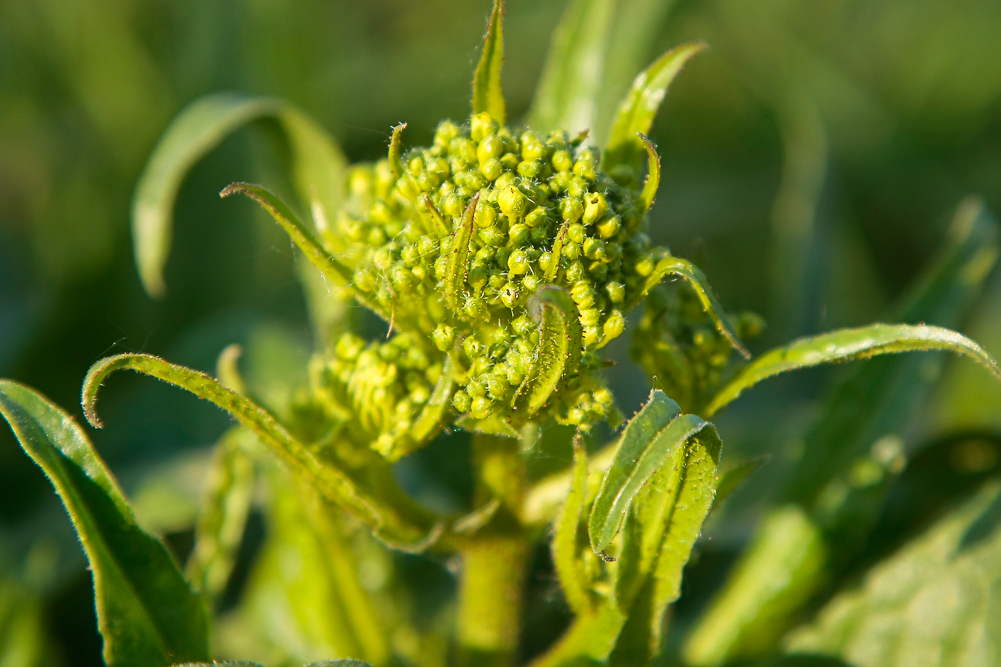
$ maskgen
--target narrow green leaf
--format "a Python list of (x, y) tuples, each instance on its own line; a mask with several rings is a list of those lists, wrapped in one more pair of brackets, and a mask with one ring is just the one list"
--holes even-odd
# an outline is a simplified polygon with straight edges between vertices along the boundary
[(680, 46), (667, 52), (636, 77), (631, 88), (618, 107), (604, 154), (603, 168), (607, 173), (621, 165), (629, 166), (638, 177), (642, 166), (642, 159), (645, 147), (642, 140), (637, 141), (637, 135), (647, 135), (652, 127), (653, 121), (671, 83), (689, 59), (708, 47), (705, 43), (698, 42)]
[(561, 514), (557, 519), (556, 532), (552, 545), (554, 565), (568, 603), (575, 614), (583, 614), (591, 610), (592, 606), (587, 577), (577, 554), (577, 534), (587, 490), (588, 467), (587, 454), (581, 437), (578, 433), (574, 439), (574, 463), (572, 484)]
[(463, 294), (467, 273), (468, 266), (470, 241), (472, 237), (476, 207), (479, 197), (477, 192), (467, 206), (457, 228), (452, 234), (452, 244), (448, 260), (444, 282), (444, 290), (447, 304), (453, 312), (457, 312), (461, 309), (460, 300)]
[(208, 474), (202, 499), (202, 509), (195, 528), (195, 545), (187, 564), (186, 575), (194, 587), (210, 599), (216, 598), (224, 589), (229, 579), (243, 535), (249, 513), (254, 482), (254, 464), (246, 450), (246, 440), (253, 437), (243, 429), (235, 428), (226, 433), (217, 446)]
[(671, 256), (661, 257), (653, 271), (646, 279), (639, 291), (631, 297), (624, 310), (626, 312), (637, 306), (643, 298), (669, 275), (676, 275), (687, 281), (695, 291), (704, 309), (711, 317), (716, 327), (730, 342), (733, 347), (746, 358), (751, 357), (739, 339), (733, 326), (708, 284), (706, 277), (698, 267), (683, 259)]
[(706, 414), (711, 415), (734, 400), (745, 390), (766, 379), (785, 372), (836, 362), (913, 351), (947, 350), (968, 357), (978, 362), (1001, 380), (1001, 370), (993, 357), (973, 341), (954, 331), (935, 326), (875, 324), (853, 329), (844, 329), (798, 340), (786, 346), (774, 349), (754, 360), (717, 394), (706, 409)]
[(431, 223), (429, 231), (433, 232), (436, 238), (443, 238), (451, 232), (451, 228), (435, 207), (430, 197), (426, 194), (422, 194), (418, 200), (418, 208), (426, 217)]
[(574, 134), (595, 126), (603, 73), (614, 7), (614, 0), (571, 0), (555, 32), (528, 118), (528, 125), (538, 131), (564, 130)]
[(0, 410), (27, 454), (43, 469), (67, 510), (89, 561), (93, 578), (99, 629), (104, 640), (104, 660), (113, 667), (157, 667), (181, 660), (208, 659), (208, 619), (202, 600), (192, 592), (162, 542), (138, 527), (131, 507), (83, 432), (73, 418), (27, 387), (0, 379)]
[(305, 207), (312, 211), (319, 227), (339, 208), (341, 182), (345, 161), (336, 145), (322, 128), (299, 110), (279, 100), (267, 98), (249, 98), (229, 92), (199, 99), (181, 111), (164, 133), (152, 154), (138, 182), (132, 204), (132, 226), (135, 258), (144, 287), (152, 296), (162, 296), (165, 291), (163, 272), (171, 247), (174, 202), (183, 179), (193, 165), (239, 127), (263, 117), (273, 117), (278, 120), (292, 149), (293, 159), (293, 181)]
[(872, 569), (857, 586), (842, 591), (829, 601), (809, 625), (794, 632), (786, 640), (787, 652), (834, 656), (858, 667), (901, 667), (924, 664), (983, 666), (996, 665), (1001, 654), (1001, 636), (998, 613), (1001, 608), (1001, 532), (998, 518), (1001, 504), (998, 481), (985, 485), (974, 497)]
[(388, 155), (389, 164), (394, 178), (398, 179), (402, 176), (404, 168), (402, 162), (402, 131), (407, 127), (407, 123), (400, 123), (393, 128)]
[(606, 604), (591, 612), (576, 617), (565, 634), (554, 646), (541, 656), (529, 663), (529, 667), (578, 667), (605, 664), (614, 648), (616, 640), (621, 632), (627, 618), (612, 604)]
[(409, 544), (426, 546), (426, 540), (440, 533), (440, 526), (430, 527), (430, 518), (414, 511), (404, 516), (398, 508), (389, 506), (360, 491), (353, 480), (327, 460), (322, 460), (310, 449), (298, 441), (265, 410), (245, 397), (228, 389), (206, 374), (171, 363), (151, 355), (125, 354), (106, 358), (93, 365), (85, 378), (82, 401), (88, 421), (96, 428), (103, 427), (95, 411), (97, 392), (105, 378), (116, 370), (130, 370), (152, 376), (197, 395), (228, 412), (245, 427), (258, 436), (264, 445), (295, 474), (332, 502), (339, 505), (373, 528), (381, 538), (401, 548)]
[(718, 437), (713, 426), (695, 415), (682, 415), (676, 403), (658, 390), (653, 390), (647, 404), (628, 423), (620, 440), (613, 465), (609, 470), (594, 502), (588, 526), (592, 549), (598, 554), (603, 553), (620, 528), (625, 515), (637, 494), (654, 473), (677, 453), (678, 448), (684, 448), (689, 439), (697, 435), (712, 443), (709, 447), (718, 447)]
[(516, 391), (511, 403), (515, 415), (521, 419), (528, 419), (546, 404), (551, 396), (558, 390), (560, 381), (572, 377), (577, 371), (582, 353), (582, 330), (576, 305), (568, 293), (561, 288), (552, 285), (540, 288), (529, 300), (529, 313), (538, 324), (539, 342), (535, 350), (531, 365), (522, 383)]
[(658, 191), (660, 182), (660, 157), (652, 143), (643, 133), (637, 133), (641, 143), (647, 154), (648, 162), (648, 174), (640, 194), (640, 216), (644, 215), (652, 207)]
[(769, 461), (770, 457), (766, 455), (730, 468), (721, 473), (717, 484), (715, 501), (712, 509), (714, 510), (722, 504), (730, 494), (732, 494), (743, 482), (750, 475), (763, 465)]
[(503, 22), (504, 4), (503, 0), (494, 0), (493, 10), (490, 19), (481, 57), (474, 76), (472, 105), (474, 114), (486, 112), (501, 125), (506, 124), (506, 108), (501, 83), (501, 74), (503, 59)]
[(555, 280), (560, 267), (560, 261), (568, 232), (571, 222), (568, 220), (563, 222), (557, 232), (550, 255), (550, 262), (545, 273), (545, 280), (550, 281)]
[[(432, 394), (411, 429), (411, 433), (418, 447), (424, 445), (439, 432), (444, 425), (450, 407), (452, 395), (455, 385), (455, 370), (451, 355), (447, 355), (441, 374)], [(406, 452), (401, 451), (401, 455)]]

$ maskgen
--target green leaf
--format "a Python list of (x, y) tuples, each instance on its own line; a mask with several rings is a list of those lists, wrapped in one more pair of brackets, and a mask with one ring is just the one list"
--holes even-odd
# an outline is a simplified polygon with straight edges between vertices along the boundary
[(587, 454), (581, 437), (578, 433), (574, 439), (574, 463), (571, 487), (561, 514), (557, 519), (556, 532), (552, 545), (554, 565), (568, 603), (575, 614), (587, 613), (592, 607), (588, 579), (577, 554), (577, 539), (578, 529), (587, 491), (588, 467)]
[(841, 592), (821, 609), (815, 620), (786, 639), (787, 652), (837, 656), (857, 667), (901, 667), (921, 664), (962, 665), (970, 667), (996, 665), (1001, 654), (1001, 506), (1001, 489), (997, 481), (987, 484), (975, 496), (890, 557), (873, 567), (858, 586)]
[(641, 191), (639, 199), (640, 209), (639, 215), (642, 216), (652, 207), (658, 191), (660, 182), (660, 158), (650, 139), (641, 133), (637, 133), (641, 143), (647, 154), (648, 160), (648, 174)]
[(327, 460), (322, 460), (311, 450), (297, 440), (268, 412), (245, 397), (228, 389), (206, 374), (171, 363), (151, 355), (126, 354), (106, 358), (93, 365), (84, 380), (83, 407), (88, 420), (96, 429), (102, 426), (95, 411), (97, 392), (105, 378), (116, 370), (130, 370), (152, 376), (197, 395), (228, 412), (247, 429), (257, 435), (262, 443), (293, 473), (331, 501), (339, 505), (375, 530), (380, 538), (403, 550), (410, 544), (417, 549), (426, 548), (428, 540), (440, 535), (440, 526), (430, 526), (431, 518), (409, 505), (405, 510), (378, 501), (369, 494), (362, 492), (350, 477)]
[(251, 435), (242, 429), (234, 428), (227, 432), (219, 443), (209, 469), (202, 500), (202, 508), (195, 528), (195, 545), (188, 562), (186, 572), (188, 580), (209, 599), (214, 599), (223, 591), (229, 579), (243, 535), (249, 513), (254, 482), (254, 465), (245, 448)]
[(633, 295), (625, 307), (624, 312), (631, 310), (653, 289), (669, 275), (676, 275), (687, 281), (695, 291), (704, 309), (710, 316), (718, 330), (728, 339), (733, 347), (747, 359), (750, 355), (743, 346), (717, 298), (710, 289), (707, 279), (698, 267), (683, 259), (671, 256), (661, 257), (651, 274), (647, 277), (640, 290)]
[(182, 181), (192, 166), (230, 134), (243, 125), (263, 117), (278, 119), (293, 150), (293, 180), (303, 204), (316, 216), (318, 224), (339, 209), (341, 180), (345, 161), (336, 145), (322, 128), (300, 111), (281, 101), (268, 98), (247, 98), (238, 94), (224, 93), (201, 98), (182, 110), (167, 129), (154, 150), (138, 182), (132, 204), (132, 223), (135, 258), (145, 288), (152, 296), (162, 296), (165, 291), (163, 272), (171, 247), (173, 206)]
[[(439, 432), (445, 424), (451, 403), (452, 394), (455, 387), (455, 367), (451, 355), (446, 355), (445, 362), (440, 376), (433, 392), (411, 429), (411, 433), (415, 442), (414, 449), (425, 444)], [(408, 450), (401, 450), (400, 455), (404, 454)]]
[(631, 88), (618, 107), (605, 150), (603, 168), (607, 173), (621, 165), (631, 167), (636, 175), (640, 173), (645, 146), (642, 141), (637, 141), (637, 135), (648, 135), (653, 121), (671, 83), (689, 59), (706, 48), (706, 44), (699, 42), (680, 46), (667, 52), (636, 77)]
[(715, 447), (718, 458), (718, 437), (713, 426), (695, 415), (682, 415), (676, 403), (658, 390), (653, 390), (647, 403), (628, 423), (620, 440), (613, 465), (609, 470), (594, 501), (588, 527), (592, 549), (597, 554), (603, 553), (618, 531), (633, 500), (651, 476), (684, 447), (690, 438), (697, 435), (711, 443), (706, 449)]
[(545, 133), (554, 130), (566, 130), (572, 135), (595, 126), (614, 5), (614, 0), (571, 0), (555, 32), (528, 118), (528, 125), (537, 131)]
[(978, 362), (1001, 380), (1001, 371), (993, 357), (974, 342), (957, 332), (935, 326), (876, 324), (853, 329), (844, 329), (798, 340), (790, 344), (765, 353), (741, 370), (735, 378), (716, 394), (705, 411), (710, 416), (734, 400), (747, 389), (764, 380), (785, 372), (853, 359), (865, 359), (880, 355), (916, 351), (946, 350), (968, 357)]
[(526, 421), (546, 404), (559, 387), (560, 380), (571, 378), (577, 371), (582, 353), (582, 329), (576, 304), (564, 289), (552, 285), (540, 288), (529, 300), (528, 310), (533, 319), (538, 323), (539, 342), (533, 354), (533, 359), (522, 383), (516, 391), (511, 403), (515, 417)]
[(80, 427), (66, 413), (29, 388), (3, 379), (0, 383), (0, 410), (27, 454), (42, 468), (68, 511), (89, 561), (93, 578), (99, 629), (104, 639), (104, 660), (110, 666), (155, 667), (181, 660), (199, 660), (208, 658), (208, 619), (202, 600), (190, 589), (162, 542), (138, 527), (132, 509)]
[(605, 664), (626, 621), (626, 617), (612, 604), (604, 604), (595, 611), (583, 614), (574, 619), (569, 629), (553, 647), (530, 663), (530, 667), (578, 667)]
[(407, 123), (400, 123), (393, 128), (388, 155), (389, 164), (394, 178), (398, 179), (402, 176), (404, 168), (402, 162), (402, 131), (407, 127)]
[(722, 504), (730, 494), (731, 494), (742, 484), (745, 479), (770, 460), (770, 456), (766, 455), (758, 458), (735, 466), (721, 473), (717, 484), (715, 501), (712, 509), (714, 510)]
[(479, 197), (477, 192), (467, 206), (457, 228), (452, 234), (452, 244), (447, 264), (444, 282), (444, 288), (446, 303), (453, 312), (461, 311), (460, 299), (463, 294), (468, 267), (470, 241), (472, 237), (476, 207)]
[(482, 54), (474, 76), (472, 105), (474, 114), (486, 112), (502, 126), (506, 124), (506, 108), (501, 83), (501, 73), (503, 61), (503, 20), (504, 4), (503, 0), (494, 0), (493, 10), (491, 14)]
[(555, 280), (560, 267), (560, 260), (562, 255), (562, 251), (565, 244), (571, 222), (568, 220), (563, 222), (558, 230), (554, 240), (554, 244), (550, 253), (550, 257), (549, 264), (545, 273), (545, 280), (550, 281)]

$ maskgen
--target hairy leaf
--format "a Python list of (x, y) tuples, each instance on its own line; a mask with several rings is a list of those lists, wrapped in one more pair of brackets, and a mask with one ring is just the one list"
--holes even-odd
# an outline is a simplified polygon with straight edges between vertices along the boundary
[(614, 0), (571, 0), (555, 32), (528, 118), (528, 125), (538, 131), (566, 130), (572, 135), (595, 126), (604, 65), (612, 23)]
[(660, 158), (650, 139), (641, 133), (637, 133), (648, 158), (648, 174), (640, 194), (640, 216), (649, 211), (653, 204), (659, 189), (660, 179)]
[(560, 267), (560, 261), (568, 233), (571, 222), (568, 220), (562, 223), (556, 234), (553, 247), (550, 253), (550, 261), (545, 273), (545, 279), (549, 281), (555, 280)]
[(472, 238), (476, 206), (479, 198), (478, 192), (466, 207), (457, 229), (453, 232), (451, 248), (447, 264), (444, 286), (446, 302), (453, 312), (458, 312), (461, 308), (460, 300), (463, 294), (468, 268), (470, 239)]
[(628, 422), (619, 443), (614, 462), (606, 475), (593, 506), (588, 526), (592, 549), (597, 553), (602, 553), (617, 533), (628, 509), (639, 491), (654, 473), (695, 435), (714, 443), (718, 453), (718, 437), (713, 426), (694, 415), (682, 415), (676, 403), (658, 390), (653, 390), (645, 407)]
[(706, 44), (700, 42), (683, 45), (667, 52), (636, 77), (631, 88), (618, 107), (607, 143), (603, 159), (603, 168), (607, 173), (621, 165), (631, 167), (636, 175), (640, 173), (645, 146), (636, 136), (648, 134), (661, 104), (671, 83), (689, 59), (706, 48)]
[(398, 179), (402, 176), (404, 168), (402, 161), (402, 131), (407, 128), (407, 123), (400, 123), (393, 128), (388, 155), (389, 164), (394, 178)]
[(137, 184), (132, 206), (132, 226), (135, 257), (144, 286), (152, 296), (161, 296), (165, 291), (163, 272), (171, 247), (173, 206), (182, 181), (193, 165), (236, 129), (261, 117), (274, 117), (279, 121), (292, 148), (293, 158), (293, 180), (304, 205), (312, 211), (319, 224), (339, 208), (341, 178), (345, 161), (336, 145), (322, 128), (300, 111), (281, 101), (268, 98), (249, 98), (229, 92), (201, 98), (182, 110), (167, 129), (154, 150)]
[(697, 266), (683, 259), (671, 256), (661, 257), (653, 271), (646, 279), (640, 291), (634, 295), (625, 308), (626, 313), (633, 308), (653, 289), (669, 275), (676, 275), (687, 281), (695, 291), (704, 309), (710, 316), (717, 328), (746, 359), (751, 357), (743, 346), (717, 298), (711, 290), (705, 276)]
[(254, 481), (254, 464), (245, 449), (246, 440), (253, 437), (243, 429), (235, 428), (226, 433), (217, 446), (208, 474), (202, 500), (202, 509), (195, 528), (195, 545), (187, 564), (186, 576), (195, 588), (211, 599), (219, 595), (228, 582), (243, 535), (249, 513)]
[(844, 329), (798, 340), (788, 345), (769, 351), (741, 370), (733, 380), (717, 393), (704, 412), (710, 416), (734, 400), (745, 390), (766, 379), (785, 372), (836, 362), (913, 351), (947, 350), (972, 358), (1001, 379), (1001, 370), (991, 355), (973, 341), (954, 331), (935, 326), (875, 324), (853, 329)]
[(503, 22), (504, 4), (503, 0), (494, 0), (493, 10), (491, 15), (481, 58), (477, 67), (474, 79), (472, 105), (474, 114), (486, 112), (501, 125), (506, 124), (506, 110), (501, 83), (501, 73), (503, 61)]
[(996, 665), (1001, 657), (1001, 489), (996, 481), (985, 486), (974, 497), (889, 558), (877, 564), (857, 587), (841, 592), (823, 607), (811, 625), (793, 633), (786, 643), (787, 652), (836, 656), (857, 667), (899, 667), (922, 664), (961, 665), (970, 667)]
[(556, 532), (552, 547), (554, 565), (568, 603), (576, 615), (588, 612), (592, 607), (586, 574), (583, 570), (577, 554), (577, 540), (578, 528), (583, 510), (587, 488), (588, 467), (586, 450), (578, 433), (574, 440), (574, 456), (573, 481), (562, 512), (557, 521)]
[(570, 378), (577, 372), (582, 352), (582, 330), (576, 305), (566, 291), (556, 286), (543, 286), (529, 299), (529, 313), (538, 324), (539, 341), (530, 366), (522, 383), (516, 391), (511, 404), (517, 418), (528, 419), (544, 406), (559, 386), (561, 380)]
[(430, 519), (411, 507), (404, 510), (381, 503), (358, 488), (353, 480), (327, 460), (320, 460), (314, 452), (298, 441), (265, 410), (248, 399), (228, 389), (206, 374), (173, 364), (151, 355), (125, 354), (107, 358), (93, 365), (84, 381), (83, 396), (84, 412), (91, 424), (100, 429), (101, 424), (95, 411), (97, 392), (104, 379), (114, 371), (126, 369), (152, 376), (197, 395), (228, 412), (246, 428), (258, 436), (263, 444), (297, 476), (308, 483), (326, 498), (342, 507), (376, 530), (379, 537), (402, 549), (410, 544), (423, 549), (429, 537), (440, 533), (440, 527), (429, 528)]
[(66, 413), (29, 388), (3, 379), (0, 383), (0, 410), (27, 454), (43, 469), (69, 514), (90, 563), (93, 578), (99, 629), (104, 640), (104, 660), (113, 667), (157, 667), (180, 660), (208, 659), (208, 618), (201, 599), (193, 593), (161, 541), (138, 527), (131, 507), (80, 427)]
[(450, 226), (435, 207), (430, 197), (426, 194), (422, 194), (418, 199), (418, 210), (422, 210), (431, 224), (429, 231), (433, 232), (436, 238), (443, 238), (451, 232)]

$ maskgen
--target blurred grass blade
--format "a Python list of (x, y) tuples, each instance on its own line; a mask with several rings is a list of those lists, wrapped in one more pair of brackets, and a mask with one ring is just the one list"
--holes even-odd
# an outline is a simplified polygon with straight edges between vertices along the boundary
[(474, 114), (486, 112), (502, 126), (506, 124), (506, 110), (501, 83), (501, 73), (503, 61), (503, 24), (504, 4), (503, 0), (495, 0), (483, 48), (482, 55), (476, 70), (473, 85), (473, 94), (472, 105)]
[(582, 330), (576, 305), (566, 291), (556, 286), (543, 286), (529, 300), (529, 312), (538, 325), (539, 342), (535, 349), (533, 359), (522, 383), (516, 391), (511, 403), (515, 418), (528, 419), (544, 406), (559, 386), (561, 381), (576, 373), (581, 358), (582, 342)]
[(605, 150), (603, 168), (607, 173), (621, 165), (629, 166), (637, 176), (641, 172), (644, 149), (642, 142), (638, 140), (637, 133), (649, 134), (653, 121), (671, 83), (689, 59), (706, 48), (705, 43), (692, 43), (678, 47), (667, 52), (636, 77), (629, 91), (618, 107)]
[(652, 272), (646, 279), (639, 291), (633, 294), (624, 309), (625, 313), (639, 304), (646, 295), (670, 275), (676, 275), (687, 281), (695, 291), (706, 313), (710, 316), (718, 330), (727, 338), (736, 350), (746, 358), (751, 357), (739, 339), (733, 326), (708, 284), (706, 277), (699, 268), (692, 263), (677, 257), (667, 256), (660, 259)]
[(85, 378), (82, 401), (88, 421), (96, 428), (103, 427), (94, 409), (100, 384), (115, 370), (130, 370), (151, 376), (188, 391), (228, 412), (247, 429), (257, 435), (265, 446), (295, 474), (332, 502), (339, 505), (375, 530), (380, 538), (393, 543), (400, 549), (411, 543), (425, 549), (427, 539), (438, 534), (439, 528), (430, 526), (430, 518), (415, 510), (404, 517), (399, 508), (389, 506), (360, 491), (353, 480), (327, 460), (321, 460), (308, 448), (297, 440), (268, 412), (245, 397), (228, 389), (206, 374), (171, 363), (151, 355), (126, 354), (106, 358), (93, 365)]
[(577, 553), (577, 541), (578, 529), (587, 491), (588, 465), (588, 457), (579, 433), (574, 439), (574, 457), (573, 476), (570, 491), (562, 511), (557, 520), (555, 536), (552, 545), (554, 565), (567, 601), (572, 611), (578, 615), (589, 611), (592, 607), (587, 578)]
[(543, 134), (553, 130), (566, 130), (572, 135), (594, 127), (596, 121), (605, 61), (612, 22), (614, 0), (571, 0), (553, 36), (550, 48), (528, 117), (528, 125)]
[[(707, 440), (706, 449), (714, 451), (717, 460), (719, 452), (718, 437), (713, 426), (695, 415), (682, 415), (676, 403), (658, 390), (653, 390), (648, 402), (627, 425), (624, 431), (612, 466), (607, 473), (594, 503), (588, 526), (592, 549), (597, 554), (603, 553), (618, 531), (633, 500), (652, 476), (696, 435)], [(715, 480), (711, 479), (711, 487), (707, 494), (701, 486), (703, 480), (699, 480), (699, 492), (711, 498), (715, 488)], [(701, 528), (702, 519), (698, 519), (696, 531)]]
[(202, 506), (195, 530), (195, 545), (187, 564), (186, 575), (191, 584), (210, 600), (217, 598), (225, 588), (233, 568), (249, 514), (254, 483), (254, 465), (245, 448), (251, 436), (245, 429), (235, 428), (228, 431), (218, 444), (209, 469), (202, 500)]
[(808, 626), (793, 632), (787, 641), (788, 651), (836, 657), (859, 667), (907, 667), (927, 662), (932, 655), (937, 665), (997, 665), (999, 641), (998, 611), (1001, 607), (1001, 528), (998, 518), (1001, 511), (1001, 496), (997, 479), (986, 485), (972, 498), (867, 573), (859, 586), (839, 594), (827, 603)]
[(144, 287), (152, 296), (162, 296), (166, 290), (163, 274), (172, 242), (173, 208), (182, 181), (194, 164), (238, 128), (262, 117), (274, 117), (279, 121), (292, 150), (293, 160), (292, 176), (298, 195), (317, 220), (318, 226), (324, 226), (327, 218), (338, 210), (341, 197), (340, 188), (345, 161), (337, 146), (320, 126), (300, 111), (281, 101), (268, 98), (248, 98), (237, 94), (223, 93), (199, 99), (181, 111), (164, 133), (149, 159), (137, 185), (132, 205), (132, 223), (135, 258)]
[(879, 355), (918, 351), (946, 350), (968, 357), (979, 363), (1001, 380), (1001, 371), (993, 357), (973, 341), (954, 331), (935, 326), (875, 324), (854, 329), (844, 329), (798, 340), (786, 346), (774, 349), (755, 359), (715, 396), (705, 411), (710, 416), (734, 400), (747, 389), (764, 380), (785, 372), (853, 359), (865, 359)]
[(43, 469), (69, 514), (88, 559), (93, 578), (99, 629), (104, 640), (104, 661), (112, 667), (155, 667), (183, 660), (203, 660), (208, 658), (208, 619), (202, 600), (190, 589), (163, 543), (137, 526), (133, 510), (83, 432), (73, 418), (27, 387), (0, 379), (0, 410), (26, 453)]

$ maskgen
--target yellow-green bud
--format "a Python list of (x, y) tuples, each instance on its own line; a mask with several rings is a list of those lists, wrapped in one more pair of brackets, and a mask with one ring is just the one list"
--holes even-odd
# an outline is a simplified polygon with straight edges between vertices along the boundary
[(514, 247), (522, 246), (528, 239), (529, 233), (529, 229), (527, 225), (520, 223), (511, 225), (508, 233), (510, 244)]
[(610, 282), (605, 286), (610, 299), (614, 303), (621, 303), (624, 298), (625, 289), (623, 284), (618, 282)]
[(477, 226), (481, 228), (490, 228), (496, 223), (497, 217), (496, 209), (488, 202), (481, 199), (477, 205), (474, 217), (474, 221)]
[(621, 227), (621, 222), (619, 216), (611, 216), (600, 222), (599, 223), (597, 228), (599, 233), (603, 238), (608, 239), (616, 235)]
[(436, 348), (443, 352), (447, 351), (451, 348), (455, 338), (455, 333), (454, 328), (446, 324), (439, 324), (432, 333), (432, 338)]
[(456, 410), (461, 413), (465, 413), (469, 411), (472, 404), (472, 400), (469, 394), (466, 391), (458, 390), (453, 397), (452, 403)]
[(477, 157), (480, 164), (483, 164), (492, 159), (498, 158), (503, 154), (504, 148), (504, 144), (502, 139), (495, 135), (492, 135), (485, 138), (479, 145), (477, 149)]
[(496, 159), (490, 159), (480, 165), (480, 171), (488, 181), (494, 181), (502, 175), (503, 171), (503, 166), (500, 160)]
[(613, 310), (605, 322), (603, 328), (604, 337), (607, 341), (615, 338), (622, 334), (625, 329), (625, 319), (620, 310)]
[(525, 205), (525, 199), (520, 190), (512, 185), (508, 185), (498, 196), (498, 203), (503, 213), (513, 222), (519, 220), (524, 213)]
[(537, 161), (527, 160), (519, 163), (517, 169), (519, 175), (528, 178), (535, 178), (541, 171), (541, 164)]
[(575, 222), (582, 217), (584, 210), (583, 206), (579, 198), (571, 196), (563, 199), (560, 203), (560, 210), (563, 219), (570, 222)]
[(551, 160), (553, 168), (558, 172), (567, 172), (573, 168), (573, 159), (570, 153), (565, 150), (557, 150), (554, 154), (552, 160)]
[(575, 223), (568, 226), (568, 238), (575, 243), (583, 243), (585, 239), (585, 231), (583, 225)]
[(471, 136), (474, 141), (482, 142), (487, 137), (496, 133), (498, 128), (497, 124), (487, 112), (483, 112), (478, 114), (473, 115), (471, 119)]
[(542, 206), (539, 206), (529, 212), (525, 219), (525, 223), (530, 227), (535, 228), (544, 226), (548, 221), (548, 210)]
[(591, 225), (595, 223), (603, 217), (607, 210), (607, 202), (604, 196), (600, 193), (590, 193), (585, 196), (585, 211), (583, 217), (583, 221), (585, 225)]
[(528, 272), (530, 264), (527, 254), (522, 250), (514, 250), (508, 259), (507, 265), (511, 275), (520, 275)]

